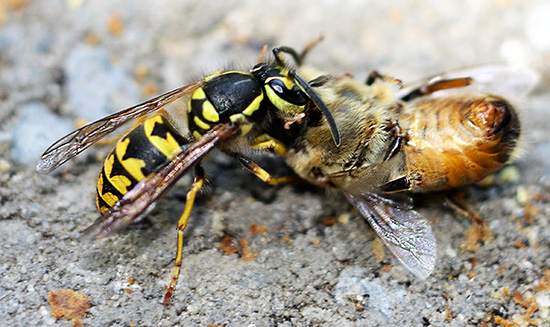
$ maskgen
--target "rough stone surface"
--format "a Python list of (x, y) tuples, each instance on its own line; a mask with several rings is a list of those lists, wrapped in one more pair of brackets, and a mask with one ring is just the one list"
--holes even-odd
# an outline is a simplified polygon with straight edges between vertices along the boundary
[[(479, 326), (508, 326), (549, 325), (550, 209), (550, 81), (549, 5), (546, 0), (472, 1), (316, 1), (314, 5), (305, 1), (159, 1), (83, 0), (17, 1), (0, 0), (0, 201), (0, 324), (7, 326), (72, 326), (72, 322), (51, 318), (47, 292), (66, 288), (89, 295), (91, 308), (82, 321), (87, 326)], [(182, 85), (215, 70), (230, 67), (249, 69), (265, 44), (301, 47), (322, 33), (326, 39), (311, 52), (306, 62), (330, 73), (352, 73), (362, 81), (372, 68), (410, 83), (431, 74), (469, 66), (492, 63), (529, 66), (543, 77), (532, 96), (521, 102), (526, 137), (524, 157), (487, 187), (473, 186), (465, 189), (470, 205), (483, 216), (492, 235), (475, 251), (462, 250), (473, 222), (441, 206), (438, 198), (427, 198), (419, 211), (430, 220), (439, 245), (435, 272), (425, 280), (417, 280), (387, 253), (380, 264), (373, 253), (375, 235), (345, 200), (313, 188), (296, 185), (266, 186), (219, 153), (212, 155), (206, 165), (210, 178), (209, 192), (198, 200), (186, 236), (182, 272), (171, 306), (159, 304), (172, 271), (176, 240), (175, 223), (183, 207), (189, 179), (184, 178), (144, 221), (100, 242), (86, 243), (77, 239), (82, 231), (97, 217), (94, 201), (94, 183), (108, 147), (94, 147), (50, 175), (38, 175), (33, 168), (41, 151), (56, 137), (75, 127), (82, 118), (90, 120)], [(247, 262), (236, 254), (226, 255), (219, 247), (226, 227), (258, 254), (255, 259)], [(267, 227), (264, 233), (251, 233), (250, 224)], [(339, 217), (334, 225), (322, 224), (322, 218)]]

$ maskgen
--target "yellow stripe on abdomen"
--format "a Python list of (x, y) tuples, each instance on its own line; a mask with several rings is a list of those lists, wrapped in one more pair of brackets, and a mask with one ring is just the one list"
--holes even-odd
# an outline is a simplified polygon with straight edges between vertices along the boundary
[[(171, 132), (170, 132), (166, 122), (161, 116), (156, 116), (144, 122), (144, 130), (146, 135), (148, 139), (155, 148), (161, 152), (164, 156), (168, 158), (172, 158), (181, 152), (181, 145), (175, 138)], [(162, 128), (162, 135), (154, 135), (155, 128)]]
[(128, 158), (124, 159), (125, 154), (126, 155), (129, 143), (130, 143), (130, 137), (126, 137), (117, 143), (115, 150), (117, 158), (125, 170), (135, 179), (139, 181), (145, 178), (144, 174), (143, 174), (141, 169), (146, 166), (146, 163), (142, 160), (134, 158)]

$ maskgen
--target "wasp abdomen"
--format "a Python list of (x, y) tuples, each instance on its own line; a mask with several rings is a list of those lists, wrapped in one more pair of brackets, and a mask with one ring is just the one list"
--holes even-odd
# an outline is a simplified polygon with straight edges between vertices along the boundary
[(156, 170), (181, 151), (181, 146), (187, 143), (186, 139), (180, 136), (164, 117), (156, 116), (147, 120), (118, 141), (115, 147), (108, 156), (104, 163), (103, 167), (98, 179), (96, 198), (97, 207), (102, 214), (109, 209), (141, 180)]

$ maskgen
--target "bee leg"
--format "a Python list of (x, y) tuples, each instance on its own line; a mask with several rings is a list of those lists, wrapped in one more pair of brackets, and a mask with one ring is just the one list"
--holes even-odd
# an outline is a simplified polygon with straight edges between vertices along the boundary
[(195, 176), (194, 181), (186, 197), (186, 204), (183, 212), (178, 221), (177, 228), (177, 250), (174, 271), (173, 269), (172, 278), (164, 297), (163, 304), (169, 304), (173, 293), (176, 288), (176, 286), (179, 275), (182, 262), (183, 240), (184, 232), (194, 204), (195, 198), (197, 194), (203, 186), (205, 177), (204, 170), (199, 164), (195, 168)]
[(256, 63), (257, 64), (259, 64), (263, 62), (264, 60), (265, 54), (267, 50), (267, 44), (265, 44), (262, 48), (262, 50), (258, 59)]
[(391, 142), (383, 159), (383, 161), (387, 161), (394, 157), (400, 151), (405, 140), (405, 136), (397, 122), (398, 121), (392, 121), (388, 126), (389, 132), (391, 136)]
[(239, 154), (231, 154), (231, 156), (235, 158), (244, 168), (248, 170), (264, 182), (271, 185), (275, 185), (292, 182), (298, 180), (293, 176), (273, 177), (256, 163), (251, 159), (246, 157)]
[(381, 192), (388, 193), (393, 193), (398, 192), (409, 191), (411, 188), (411, 184), (409, 180), (406, 175), (401, 177), (400, 177), (390, 181), (384, 184), (379, 188)]
[(386, 82), (393, 84), (399, 87), (400, 89), (403, 85), (403, 84), (401, 80), (384, 75), (380, 74), (378, 71), (374, 70), (368, 75), (366, 82), (364, 83), (369, 86), (373, 84), (379, 79)]
[(462, 215), (471, 219), (473, 223), (479, 225), (484, 226), (485, 222), (479, 213), (471, 208), (471, 206), (465, 201), (463, 192), (449, 191), (444, 194), (445, 202), (450, 208)]
[(413, 89), (408, 93), (401, 97), (401, 100), (405, 101), (409, 101), (415, 99), (419, 97), (428, 95), (440, 90), (456, 88), (465, 87), (471, 84), (473, 80), (469, 77), (465, 77), (461, 78), (432, 80), (421, 86)]
[(492, 234), (490, 229), (479, 212), (472, 209), (464, 199), (464, 192), (449, 191), (451, 192), (445, 192), (444, 197), (445, 202), (451, 209), (468, 218), (472, 221), (472, 225), (468, 227), (468, 232), (465, 234), (466, 238), (465, 242), (461, 246), (462, 250), (473, 251), (475, 252)]
[(295, 49), (285, 46), (278, 47), (273, 49), (273, 53), (278, 64), (285, 66), (283, 58), (282, 60), (281, 52), (289, 54), (295, 61), (296, 65), (301, 66), (303, 63), (305, 57), (313, 47), (320, 43), (325, 37), (321, 36), (313, 40), (306, 45), (300, 54), (297, 53)]
[(267, 134), (261, 134), (255, 139), (253, 144), (250, 147), (254, 149), (263, 150), (272, 150), (276, 155), (284, 157), (287, 155), (287, 148), (283, 143)]

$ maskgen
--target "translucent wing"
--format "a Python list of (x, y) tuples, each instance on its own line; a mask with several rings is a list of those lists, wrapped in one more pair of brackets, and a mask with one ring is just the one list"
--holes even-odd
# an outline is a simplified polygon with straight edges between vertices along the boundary
[(192, 92), (201, 86), (204, 81), (198, 81), (193, 83), (171, 91), (156, 97), (138, 105), (123, 110), (93, 122), (82, 127), (61, 138), (48, 148), (41, 157), (41, 161), (37, 164), (37, 170), (42, 173), (47, 173), (55, 169), (124, 124), (135, 119), (157, 111), (174, 101)]
[(526, 96), (532, 90), (539, 80), (539, 74), (528, 68), (503, 65), (487, 65), (463, 69), (428, 77), (419, 82), (407, 85), (397, 93), (398, 98), (405, 98), (409, 95), (423, 88), (429, 88), (430, 86), (445, 80), (451, 80), (465, 78), (471, 79), (471, 84), (465, 87), (450, 88), (434, 92), (432, 96), (446, 96), (453, 94), (464, 92), (479, 92), (499, 95), (514, 99), (520, 99)]
[(436, 243), (435, 238), (427, 221), (418, 214), (404, 196), (395, 194), (385, 195), (370, 193), (365, 193), (358, 196), (344, 193), (350, 202), (364, 217), (389, 250), (393, 253), (406, 268), (417, 276), (423, 279), (430, 275), (434, 268), (436, 255)]
[(198, 139), (186, 145), (180, 154), (141, 181), (118, 201), (113, 206), (105, 215), (99, 217), (94, 224), (85, 230), (83, 238), (93, 240), (103, 238), (119, 231), (137, 221), (151, 210), (159, 198), (181, 177), (195, 164), (205, 157), (216, 145), (237, 133), (241, 124), (238, 122), (231, 122), (229, 123), (221, 124), (213, 128)]

